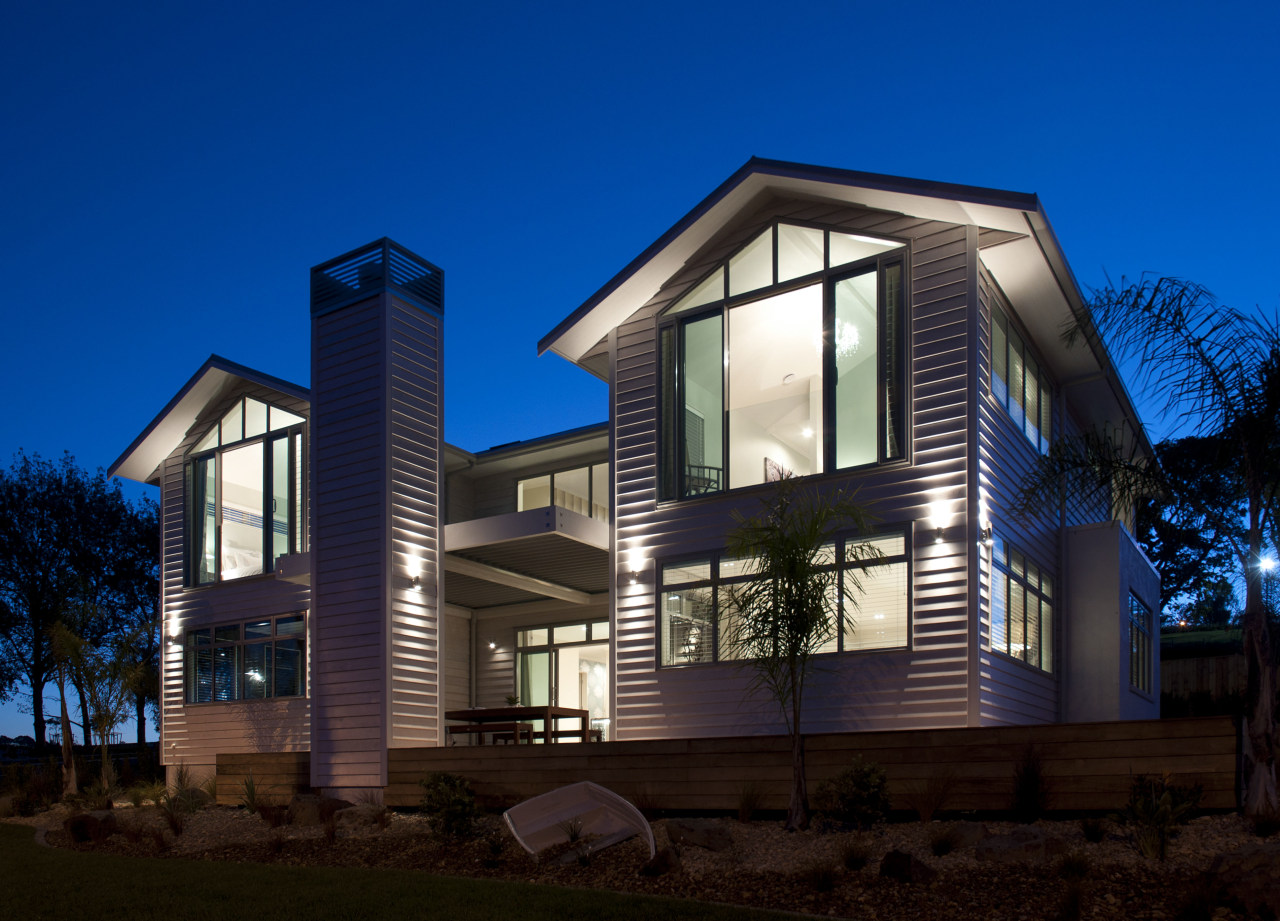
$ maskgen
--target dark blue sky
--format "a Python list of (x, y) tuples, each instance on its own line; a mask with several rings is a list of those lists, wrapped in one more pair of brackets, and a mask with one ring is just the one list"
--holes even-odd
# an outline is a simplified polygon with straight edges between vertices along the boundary
[[(0, 464), (20, 448), (54, 457), (67, 449), (86, 467), (108, 466), (211, 352), (302, 384), (308, 383), (308, 268), (384, 234), (446, 270), (446, 438), (470, 450), (605, 419), (605, 387), (557, 357), (535, 358), (535, 342), (752, 155), (1039, 194), (1081, 284), (1148, 271), (1192, 277), (1232, 305), (1277, 310), (1280, 288), (1275, 276), (1280, 10), (1265, 3), (912, 4), (845, 3), (474, 4), (456, 9), (421, 3), (302, 4), (10, 3), (0, 17), (0, 302), (5, 326), (0, 341)], [(31, 731), (28, 719), (0, 707), (0, 735)]]

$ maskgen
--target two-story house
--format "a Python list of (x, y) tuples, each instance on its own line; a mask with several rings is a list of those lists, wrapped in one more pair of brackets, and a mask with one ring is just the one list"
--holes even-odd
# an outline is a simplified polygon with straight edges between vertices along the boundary
[[(567, 318), (539, 344), (609, 382), (608, 423), (472, 454), (443, 443), (443, 272), (385, 239), (312, 269), (312, 383), (306, 388), (212, 357), (113, 466), (112, 472), (162, 487), (164, 628), (162, 746), (166, 763), (207, 772), (218, 752), (310, 750), (313, 785), (336, 789), (385, 787), (388, 749), (443, 744), (443, 711), (516, 697), (586, 708), (606, 739), (623, 740), (782, 732), (775, 705), (749, 691), (750, 676), (731, 660), (724, 587), (749, 577), (723, 551), (733, 509), (754, 512), (773, 481), (790, 474), (815, 490), (853, 490), (879, 522), (875, 535), (838, 534), (830, 566), (863, 586), (842, 608), (808, 693), (807, 732), (1155, 717), (1157, 576), (1111, 509), (1062, 504), (1026, 518), (1010, 512), (1021, 478), (1056, 439), (1103, 428), (1150, 454), (1138, 417), (1099, 338), (1068, 349), (1058, 334), (1066, 321), (1088, 321), (1088, 310), (1036, 196), (752, 159)], [(861, 564), (855, 545), (870, 540), (884, 555), (878, 566)]]

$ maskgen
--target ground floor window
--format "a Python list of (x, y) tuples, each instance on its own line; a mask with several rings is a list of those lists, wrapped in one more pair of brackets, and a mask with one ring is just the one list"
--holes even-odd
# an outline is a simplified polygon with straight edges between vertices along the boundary
[(187, 703), (203, 703), (278, 697), (301, 696), (305, 694), (305, 615), (291, 614), (207, 628), (187, 630), (185, 638), (184, 661)]
[(1135, 595), (1130, 594), (1129, 603), (1130, 687), (1148, 694), (1152, 693), (1153, 673), (1152, 616), (1151, 610)]
[[(831, 569), (838, 572), (843, 586), (836, 603), (839, 619), (821, 653), (903, 648), (909, 643), (909, 561), (907, 533), (899, 531), (870, 538), (851, 538), (834, 541), (828, 551)], [(749, 562), (714, 553), (702, 557), (663, 564), (659, 567), (658, 607), (659, 661), (664, 667), (732, 660), (736, 656), (730, 640), (733, 618), (732, 587), (752, 579)], [(861, 543), (876, 548), (883, 558), (870, 564), (854, 548)]]
[(992, 542), (990, 605), (990, 646), (993, 650), (1015, 658), (1041, 670), (1051, 673), (1053, 662), (1053, 580), (1046, 572), (1008, 544), (1006, 540), (996, 534)]
[[(588, 710), (592, 729), (600, 730), (603, 739), (610, 738), (611, 716), (609, 706), (609, 622), (601, 621), (563, 623), (519, 630), (517, 634), (517, 695), (521, 706), (538, 706), (555, 705)], [(577, 730), (577, 720), (563, 720), (564, 725), (555, 729)]]

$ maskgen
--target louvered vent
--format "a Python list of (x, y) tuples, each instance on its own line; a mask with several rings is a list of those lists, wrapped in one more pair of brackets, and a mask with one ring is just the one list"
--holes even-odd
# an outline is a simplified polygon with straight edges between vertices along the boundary
[(384, 290), (390, 291), (421, 307), (439, 312), (443, 311), (443, 271), (387, 237), (377, 241), (314, 267), (311, 271), (311, 311), (313, 315), (320, 315), (367, 298)]

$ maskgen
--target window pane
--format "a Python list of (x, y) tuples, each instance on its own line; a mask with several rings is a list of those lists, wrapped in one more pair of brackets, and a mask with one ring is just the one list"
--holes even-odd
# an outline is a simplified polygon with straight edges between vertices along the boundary
[(1009, 386), (1008, 411), (1017, 426), (1021, 428), (1024, 417), (1024, 395), (1023, 391), (1024, 383), (1023, 348), (1021, 339), (1015, 331), (1009, 329)]
[(583, 467), (555, 474), (553, 482), (554, 505), (573, 511), (584, 516), (590, 516), (590, 503), (589, 499), (590, 477), (589, 467)]
[(286, 411), (273, 406), (270, 409), (270, 430), (273, 431), (301, 423), (305, 421), (304, 417)]
[(907, 632), (908, 621), (907, 582), (908, 566), (906, 561), (843, 571), (845, 622), (844, 649), (851, 650), (906, 647), (908, 641)]
[(835, 286), (834, 339), (836, 378), (835, 391), (836, 465), (841, 468), (873, 463), (878, 459), (877, 354), (877, 277), (875, 271), (868, 272), (837, 282)]
[(825, 624), (826, 638), (824, 642), (814, 650), (814, 655), (839, 652), (841, 640), (841, 632), (838, 626), (840, 614), (840, 591), (841, 577), (839, 573), (833, 572), (827, 584), (825, 593), (827, 601), (829, 616)]
[(992, 649), (1009, 654), (1008, 616), (1008, 578), (1005, 572), (994, 568), (991, 581), (990, 614), (990, 644)]
[(1010, 580), (1009, 627), (1009, 652), (1012, 656), (1027, 661), (1026, 627), (1026, 591), (1024, 585), (1015, 580)]
[(250, 622), (244, 625), (244, 638), (247, 640), (265, 638), (269, 638), (272, 634), (272, 624), (270, 620)]
[(293, 519), (294, 523), (292, 547), (294, 552), (304, 552), (304, 540), (307, 530), (307, 521), (304, 512), (303, 464), (304, 456), (302, 442), (302, 435), (299, 431), (293, 437), (293, 477), (294, 485), (293, 508)]
[(231, 579), (263, 573), (263, 444), (259, 442), (223, 452), (221, 579)]
[(608, 481), (608, 464), (596, 464), (591, 467), (591, 517), (600, 521), (608, 521), (609, 486)]
[(243, 439), (242, 415), (242, 401), (237, 401), (234, 405), (224, 416), (221, 422), (221, 444), (228, 445)]
[(821, 472), (822, 416), (822, 286), (814, 285), (732, 308), (729, 313), (729, 363), (730, 488), (775, 481), (787, 474), (802, 476)]
[(608, 621), (591, 624), (591, 638), (594, 640), (607, 640), (610, 636), (610, 625)]
[(901, 556), (905, 554), (905, 537), (900, 533), (895, 533), (875, 537), (860, 541), (851, 541), (846, 545), (845, 554), (845, 562), (852, 563), (868, 558), (868, 551), (877, 551), (883, 557), (890, 557)]
[(219, 442), (220, 425), (215, 425), (206, 434), (192, 449), (195, 454), (212, 448), (218, 446)]
[(729, 260), (729, 294), (733, 296), (773, 285), (773, 233), (771, 227), (760, 234)]
[(543, 646), (548, 644), (549, 640), (549, 631), (545, 628), (541, 628), (522, 631), (519, 636), (519, 645), (524, 646)]
[(1039, 448), (1042, 453), (1047, 453), (1052, 432), (1052, 404), (1050, 391), (1046, 382), (1042, 379), (1039, 397), (1040, 411), (1039, 436)]
[(679, 453), (678, 434), (679, 429), (677, 412), (675, 326), (667, 326), (659, 329), (659, 420), (660, 424), (659, 443), (658, 498), (662, 500), (673, 499), (677, 496), (677, 469)]
[(267, 405), (253, 398), (246, 398), (244, 402), (244, 437), (249, 438), (264, 434), (267, 430)]
[(1052, 605), (1049, 601), (1041, 599), (1040, 604), (1040, 640), (1041, 646), (1040, 667), (1047, 672), (1051, 672), (1053, 668), (1053, 628)]
[(272, 510), (271, 561), (290, 552), (290, 513), (289, 490), (290, 481), (289, 444), (288, 437), (280, 437), (272, 441), (272, 495), (271, 506)]
[(216, 646), (211, 649), (214, 677), (213, 700), (220, 701), (240, 700), (240, 683), (239, 653), (243, 647), (233, 645), (220, 647)]
[(198, 555), (196, 570), (196, 584), (205, 584), (215, 581), (217, 572), (216, 494), (217, 482), (217, 455), (195, 461), (194, 485), (196, 491), (193, 499), (193, 515), (195, 531), (192, 542), (192, 552)]
[(571, 625), (557, 626), (553, 628), (553, 640), (554, 644), (585, 642), (588, 638), (588, 628), (586, 624), (573, 624)]
[(519, 658), (519, 695), (521, 703), (525, 706), (547, 706), (550, 702), (550, 676), (551, 652), (537, 652), (535, 653), (522, 653)]
[(684, 394), (683, 419), (684, 428), (683, 459), (684, 494), (688, 496), (717, 492), (724, 488), (723, 429), (723, 374), (724, 358), (722, 320), (718, 314), (686, 324), (683, 328), (683, 364), (681, 376)]
[(304, 629), (304, 618), (300, 616), (284, 617), (276, 619), (276, 636), (299, 636), (303, 635)]
[(712, 661), (714, 653), (713, 630), (713, 587), (704, 587), (695, 589), (677, 590), (665, 589), (662, 594), (660, 628), (663, 642), (662, 661), (664, 665), (678, 665)]
[(248, 699), (265, 699), (271, 695), (272, 642), (259, 642), (245, 645), (243, 653), (243, 698)]
[(301, 696), (304, 692), (305, 665), (304, 648), (304, 641), (300, 639), (276, 640), (274, 647), (274, 696)]
[(1029, 354), (1024, 361), (1025, 391), (1025, 414), (1024, 431), (1028, 439), (1034, 444), (1038, 446), (1039, 440), (1038, 427), (1040, 415), (1039, 400), (1040, 385), (1039, 380), (1039, 368), (1037, 363)]
[(785, 224), (779, 224), (777, 228), (778, 236), (778, 281), (780, 282), (820, 271), (824, 268), (824, 231)]
[(885, 267), (885, 306), (884, 325), (881, 331), (882, 365), (881, 387), (884, 404), (884, 438), (883, 453), (886, 460), (896, 459), (905, 456), (906, 433), (905, 420), (904, 354), (905, 348), (905, 317), (901, 263)]
[(213, 656), (211, 647), (205, 646), (198, 647), (190, 646), (186, 649), (185, 664), (187, 679), (187, 701), (197, 703), (212, 702), (213, 672)]
[(219, 643), (226, 642), (237, 642), (241, 638), (240, 631), (240, 624), (224, 626), (215, 628), (213, 632), (214, 636), (214, 641)]
[(830, 232), (830, 266), (834, 267), (866, 258), (885, 252), (903, 247), (904, 244), (853, 234)]
[(711, 580), (711, 564), (709, 560), (700, 560), (664, 565), (662, 569), (662, 579), (663, 585), (668, 585)]
[(671, 309), (670, 313), (678, 313), (719, 301), (724, 298), (724, 269), (722, 265), (678, 301)]
[(551, 506), (551, 475), (543, 475), (518, 481), (517, 488), (517, 511), (521, 511)]
[(992, 368), (992, 394), (994, 399), (1007, 410), (1008, 402), (1008, 348), (1006, 319), (1000, 309), (993, 309), (991, 354)]

